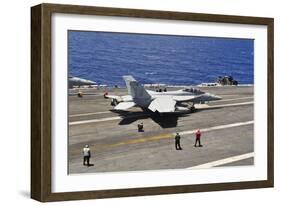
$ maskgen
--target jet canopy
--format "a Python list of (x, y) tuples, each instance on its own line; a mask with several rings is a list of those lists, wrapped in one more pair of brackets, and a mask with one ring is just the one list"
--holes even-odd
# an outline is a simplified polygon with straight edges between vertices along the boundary
[(188, 92), (196, 94), (202, 94), (205, 93), (200, 90), (201, 89), (194, 88), (185, 88), (181, 91)]

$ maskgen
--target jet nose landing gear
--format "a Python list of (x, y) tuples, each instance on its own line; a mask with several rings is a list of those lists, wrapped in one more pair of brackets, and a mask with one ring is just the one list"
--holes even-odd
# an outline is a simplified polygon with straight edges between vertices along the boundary
[(194, 105), (193, 104), (190, 108), (190, 112), (193, 113), (197, 110), (196, 109)]
[(193, 113), (197, 110), (196, 109), (194, 105), (194, 103), (190, 103), (190, 102), (187, 104), (187, 108), (191, 111), (189, 112)]
[(115, 106), (118, 105), (118, 101), (116, 99), (112, 99), (111, 102), (111, 106)]

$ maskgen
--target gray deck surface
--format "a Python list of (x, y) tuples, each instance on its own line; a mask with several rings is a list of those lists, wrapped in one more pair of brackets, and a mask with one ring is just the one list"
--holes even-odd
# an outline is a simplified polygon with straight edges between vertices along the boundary
[[(69, 173), (115, 172), (120, 171), (152, 170), (167, 169), (186, 168), (253, 152), (254, 150), (253, 124), (244, 124), (245, 122), (253, 121), (253, 87), (249, 86), (241, 87), (231, 87), (215, 87), (201, 88), (201, 90), (224, 97), (223, 99), (215, 102), (208, 103), (209, 107), (205, 106), (194, 113), (182, 115), (169, 115), (162, 117), (145, 112), (137, 108), (131, 109), (130, 112), (117, 113), (113, 111), (109, 99), (103, 99), (104, 89), (86, 89), (82, 92), (89, 94), (79, 98), (75, 95), (69, 95)], [(241, 123), (240, 126), (222, 128), (208, 131), (202, 133), (202, 141), (203, 147), (194, 148), (194, 133), (197, 128), (201, 129), (214, 127), (222, 125), (230, 125), (236, 123)], [(92, 153), (91, 161), (94, 165), (90, 167), (82, 166), (82, 149), (86, 143), (90, 146)], [(192, 134), (185, 134), (181, 135), (181, 143), (183, 150), (175, 150), (174, 139), (173, 132), (192, 131)], [(219, 166), (241, 166), (254, 164), (254, 157), (242, 160), (228, 163)], [(113, 89), (109, 91), (112, 94), (125, 94), (128, 92), (124, 89)], [(137, 124), (141, 122), (144, 124), (144, 132), (137, 132)], [(71, 90), (70, 93), (75, 94), (78, 90)], [(176, 88), (169, 88), (170, 91)]]

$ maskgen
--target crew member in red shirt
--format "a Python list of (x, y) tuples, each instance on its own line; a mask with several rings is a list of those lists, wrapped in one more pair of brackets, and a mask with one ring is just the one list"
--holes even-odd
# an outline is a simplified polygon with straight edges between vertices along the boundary
[(201, 133), (199, 129), (198, 129), (195, 134), (196, 138), (195, 140), (195, 144), (194, 147), (197, 147), (197, 143), (198, 141), (199, 147), (202, 147), (201, 142)]

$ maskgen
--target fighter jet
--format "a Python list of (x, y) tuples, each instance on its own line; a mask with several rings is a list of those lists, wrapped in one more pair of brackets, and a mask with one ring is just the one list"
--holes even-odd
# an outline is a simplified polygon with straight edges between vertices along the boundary
[(69, 88), (73, 88), (75, 86), (79, 86), (77, 87), (83, 86), (87, 86), (94, 85), (97, 83), (93, 81), (80, 78), (71, 76), (69, 76), (68, 79), (68, 84)]
[(203, 92), (198, 89), (194, 88), (186, 88), (176, 91), (158, 92), (147, 90), (138, 82), (131, 76), (122, 76), (125, 81), (128, 92), (128, 95), (121, 96), (105, 94), (104, 97), (112, 100), (111, 104), (114, 106), (114, 110), (127, 110), (133, 107), (140, 107), (144, 110), (149, 110), (153, 112), (162, 114), (169, 113), (186, 112), (191, 111), (192, 113), (195, 109), (194, 104), (199, 103), (203, 103), (216, 100), (220, 100), (221, 97), (211, 94)]

